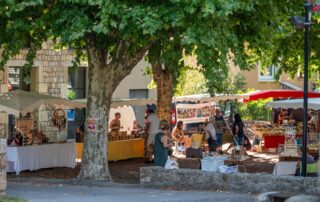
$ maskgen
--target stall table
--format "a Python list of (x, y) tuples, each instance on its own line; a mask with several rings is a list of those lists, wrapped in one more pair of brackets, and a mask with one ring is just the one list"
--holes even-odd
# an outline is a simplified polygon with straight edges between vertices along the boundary
[(22, 170), (31, 170), (29, 171), (37, 170), (42, 168), (61, 167), (67, 167), (74, 168), (76, 165), (76, 156), (75, 143), (73, 142), (71, 143), (52, 144), (36, 145), (29, 146), (11, 147), (7, 147), (7, 161), (9, 166), (7, 168), (7, 172), (16, 172), (17, 176)]
[[(108, 144), (108, 160), (111, 161), (123, 160), (127, 159), (134, 158), (144, 157), (144, 139), (140, 138), (135, 138), (137, 139), (118, 140), (114, 141), (109, 141)], [(76, 143), (76, 154), (77, 152), (76, 158), (78, 159), (82, 159), (83, 143)]]
[(227, 163), (231, 162), (238, 165), (238, 166), (242, 166), (245, 173), (246, 171), (245, 161), (251, 158), (248, 156), (240, 155), (239, 157), (241, 158), (235, 158), (231, 156), (229, 156), (229, 157), (226, 161), (225, 159), (225, 164), (229, 164)]
[[(285, 140), (285, 135), (283, 134), (276, 135), (274, 134), (265, 134), (264, 136), (263, 134), (264, 142), (264, 148), (268, 149), (271, 148), (279, 148), (277, 147), (281, 144), (284, 144)], [(296, 134), (295, 138), (298, 139), (300, 139), (302, 136), (302, 134)]]
[(277, 147), (281, 144), (284, 144), (285, 140), (285, 136), (283, 135), (264, 135), (264, 148), (268, 149), (271, 148), (279, 148)]

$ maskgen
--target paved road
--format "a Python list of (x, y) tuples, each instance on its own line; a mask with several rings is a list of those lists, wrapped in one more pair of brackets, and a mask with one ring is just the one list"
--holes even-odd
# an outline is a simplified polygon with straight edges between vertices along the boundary
[(70, 202), (98, 202), (102, 201), (111, 202), (119, 202), (123, 201), (138, 202), (202, 202), (215, 202), (213, 201), (222, 202), (255, 202), (255, 197), (247, 194), (240, 194), (220, 192), (207, 192), (185, 191), (172, 191), (152, 189), (144, 189), (139, 187), (119, 186), (101, 187), (91, 186), (91, 187), (76, 185), (57, 184), (35, 183), (8, 182), (7, 195), (27, 199), (31, 202), (53, 202), (57, 201)]

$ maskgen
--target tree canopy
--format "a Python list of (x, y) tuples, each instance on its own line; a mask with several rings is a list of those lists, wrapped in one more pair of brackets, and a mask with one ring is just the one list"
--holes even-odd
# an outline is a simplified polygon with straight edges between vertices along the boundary
[[(230, 61), (244, 69), (249, 69), (256, 61), (261, 60), (265, 63), (282, 63), (284, 69), (295, 69), (292, 65), (284, 65), (292, 60), (292, 52), (296, 51), (296, 55), (300, 55), (300, 50), (296, 47), (300, 34), (292, 30), (288, 17), (303, 11), (298, 0), (258, 0), (254, 1), (246, 0), (110, 0), (22, 0), (5, 0), (0, 2), (0, 45), (3, 50), (0, 66), (4, 65), (10, 56), (17, 54), (21, 48), (25, 48), (26, 40), (30, 45), (29, 53), (27, 58), (29, 62), (23, 70), (24, 74), (28, 76), (36, 50), (40, 48), (42, 43), (48, 40), (56, 41), (56, 48), (70, 48), (75, 50), (76, 56), (74, 61), (75, 65), (79, 64), (82, 56), (86, 55), (89, 63), (89, 85), (87, 118), (94, 118), (98, 129), (96, 133), (88, 132), (85, 138), (83, 164), (81, 177), (86, 178), (104, 179), (108, 178), (108, 174), (105, 143), (107, 130), (106, 122), (113, 92), (122, 79), (130, 73), (132, 69), (143, 57), (147, 51), (150, 59), (155, 58), (158, 64), (166, 68), (177, 78), (180, 68), (185, 65), (179, 60), (185, 55), (195, 54), (207, 80), (207, 86), (211, 94), (223, 91), (225, 87), (220, 82), (227, 80)], [(312, 50), (317, 51), (315, 43)], [(314, 61), (318, 53), (315, 52)]]

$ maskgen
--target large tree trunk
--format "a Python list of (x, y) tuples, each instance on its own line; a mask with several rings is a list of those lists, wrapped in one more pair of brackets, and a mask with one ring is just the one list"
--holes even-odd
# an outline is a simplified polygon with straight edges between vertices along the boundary
[(108, 140), (107, 136), (108, 130), (109, 113), (111, 105), (112, 97), (114, 91), (119, 84), (131, 71), (143, 57), (150, 44), (142, 48), (132, 57), (127, 56), (128, 44), (120, 40), (117, 48), (117, 52), (110, 62), (108, 62), (108, 54), (105, 49), (100, 48), (94, 36), (90, 36), (87, 40), (87, 47), (89, 75), (89, 80), (88, 97), (86, 115), (86, 122), (81, 169), (78, 177), (82, 179), (109, 180), (111, 181), (108, 165), (107, 150)]
[(157, 86), (157, 113), (160, 119), (161, 120), (165, 120), (170, 124), (171, 124), (172, 116), (171, 112), (172, 108), (173, 85), (173, 77), (171, 73), (168, 69), (162, 69), (161, 63), (157, 62), (152, 62), (152, 64), (153, 78)]
[[(107, 152), (107, 147), (108, 117), (111, 103), (112, 95), (114, 88), (112, 84), (110, 84), (112, 73), (105, 64), (102, 54), (91, 45), (87, 49), (89, 63), (88, 66), (88, 75), (89, 83), (86, 116), (86, 129), (84, 139), (83, 153), (82, 157), (81, 168), (79, 175), (79, 178), (87, 178), (99, 180), (111, 180), (111, 179), (108, 167)], [(90, 125), (91, 129), (87, 126)]]

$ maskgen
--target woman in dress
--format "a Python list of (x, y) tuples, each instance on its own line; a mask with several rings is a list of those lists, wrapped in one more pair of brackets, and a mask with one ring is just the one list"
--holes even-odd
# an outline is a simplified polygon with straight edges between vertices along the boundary
[(160, 131), (156, 134), (154, 144), (154, 157), (155, 165), (158, 166), (164, 167), (168, 159), (169, 152), (169, 148), (175, 144), (169, 142), (170, 138), (169, 139), (170, 134), (170, 130), (169, 125), (166, 121), (162, 121), (160, 124)]
[(176, 141), (178, 145), (181, 144), (185, 145), (184, 146), (184, 151), (186, 151), (186, 150), (189, 146), (188, 136), (187, 138), (184, 134), (183, 127), (183, 121), (178, 121), (177, 124), (172, 133), (172, 137), (174, 141)]

